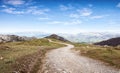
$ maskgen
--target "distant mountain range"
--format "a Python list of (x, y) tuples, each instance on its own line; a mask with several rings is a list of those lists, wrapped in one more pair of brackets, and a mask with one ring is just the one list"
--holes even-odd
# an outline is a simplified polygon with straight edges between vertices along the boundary
[(41, 38), (51, 35), (50, 33), (38, 32), (18, 32), (16, 33), (9, 33), (12, 34), (21, 36), (34, 37)]
[(103, 32), (99, 33), (91, 32), (92, 33), (88, 32), (90, 33), (80, 33), (75, 35), (71, 35), (61, 34), (60, 35), (69, 40), (74, 42), (78, 42), (91, 43), (99, 42), (105, 40), (112, 38), (119, 37), (120, 37), (120, 33), (113, 33)]
[[(120, 37), (120, 33), (116, 33), (104, 32), (81, 32), (78, 34), (68, 34), (58, 33), (57, 35), (64, 37), (64, 38), (73, 42), (79, 42), (92, 43), (98, 42), (112, 38), (119, 37)], [(51, 33), (37, 32), (21, 32), (19, 33), (10, 33), (12, 34), (22, 36), (34, 37), (41, 38), (51, 35)]]

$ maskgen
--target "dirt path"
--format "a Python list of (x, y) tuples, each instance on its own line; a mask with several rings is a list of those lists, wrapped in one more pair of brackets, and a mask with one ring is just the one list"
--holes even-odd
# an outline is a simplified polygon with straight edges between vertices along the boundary
[(74, 52), (70, 49), (74, 47), (73, 45), (67, 44), (67, 47), (63, 47), (61, 48), (55, 49), (46, 54), (46, 58), (44, 62), (45, 62), (43, 66), (43, 70), (42, 71), (38, 71), (38, 73), (120, 73), (120, 70), (117, 70), (112, 68), (108, 66), (106, 66), (101, 62), (99, 62), (95, 60), (85, 57), (77, 55), (78, 54)]

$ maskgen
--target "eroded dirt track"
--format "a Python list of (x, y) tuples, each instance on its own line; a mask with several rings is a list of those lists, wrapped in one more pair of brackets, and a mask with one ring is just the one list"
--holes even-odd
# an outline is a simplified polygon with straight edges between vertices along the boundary
[(108, 66), (106, 66), (101, 62), (95, 60), (82, 56), (78, 55), (77, 53), (72, 51), (71, 48), (75, 47), (74, 46), (69, 44), (67, 44), (67, 47), (66, 47), (55, 49), (47, 53), (46, 56), (43, 67), (42, 72), (41, 70), (37, 72), (40, 73), (120, 73), (120, 70), (118, 70)]

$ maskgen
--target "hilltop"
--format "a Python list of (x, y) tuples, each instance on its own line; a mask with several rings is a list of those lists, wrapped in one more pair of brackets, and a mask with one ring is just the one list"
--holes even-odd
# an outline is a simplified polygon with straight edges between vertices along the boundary
[(68, 42), (68, 40), (62, 37), (55, 34), (53, 34), (44, 38), (50, 38), (62, 41), (67, 42)]

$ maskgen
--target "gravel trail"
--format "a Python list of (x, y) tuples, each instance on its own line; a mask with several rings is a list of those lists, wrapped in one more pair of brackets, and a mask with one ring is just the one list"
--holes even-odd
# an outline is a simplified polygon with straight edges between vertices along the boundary
[(69, 44), (65, 44), (68, 46), (60, 48), (56, 49), (55, 49), (51, 51), (46, 54), (46, 57), (44, 62), (42, 71), (38, 71), (38, 73), (120, 73), (120, 70), (115, 69), (109, 66), (104, 65), (102, 62), (94, 60), (93, 59), (78, 55), (77, 53), (70, 49), (73, 48), (74, 48), (74, 46)]

